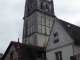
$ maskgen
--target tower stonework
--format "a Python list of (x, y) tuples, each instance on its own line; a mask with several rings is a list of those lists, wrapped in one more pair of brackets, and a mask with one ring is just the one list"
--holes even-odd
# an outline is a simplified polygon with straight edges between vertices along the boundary
[(22, 43), (28, 44), (31, 45), (44, 46), (44, 43), (47, 43), (50, 33), (51, 28), (54, 20), (54, 11), (53, 4), (53, 0), (26, 0), (25, 7), (24, 18), (23, 16), (24, 21), (23, 32), (23, 36)]

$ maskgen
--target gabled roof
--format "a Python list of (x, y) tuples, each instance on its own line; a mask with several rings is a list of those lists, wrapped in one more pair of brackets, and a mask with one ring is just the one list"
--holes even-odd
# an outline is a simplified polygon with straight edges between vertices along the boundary
[(68, 22), (64, 21), (60, 19), (57, 19), (63, 27), (71, 37), (71, 39), (72, 37), (74, 41), (75, 43), (76, 44), (80, 44), (80, 27), (79, 27)]
[(10, 48), (13, 44), (14, 46), (16, 49), (16, 50), (23, 59), (25, 59), (29, 58), (30, 60), (30, 58), (34, 60), (36, 57), (36, 51), (40, 51), (45, 52), (43, 47), (41, 47), (30, 45), (25, 44), (21, 43), (19, 43), (19, 48), (17, 47), (17, 43), (19, 42), (14, 42), (12, 41), (6, 51), (2, 59), (3, 60), (5, 57), (7, 53), (10, 49)]

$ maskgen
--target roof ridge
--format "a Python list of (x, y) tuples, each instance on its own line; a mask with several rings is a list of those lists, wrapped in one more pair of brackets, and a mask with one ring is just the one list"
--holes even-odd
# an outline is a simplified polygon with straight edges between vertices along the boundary
[(57, 18), (57, 19), (61, 24), (66, 31), (66, 32), (70, 35), (71, 39), (72, 37), (75, 43), (76, 44), (80, 44), (80, 39), (79, 41), (80, 37), (80, 27), (73, 24), (65, 21)]
[(59, 19), (57, 19), (63, 22), (67, 23), (76, 27), (80, 28), (80, 26), (78, 26), (74, 24), (67, 21), (66, 21)]
[[(21, 43), (20, 44), (27, 46), (35, 47), (42, 48), (43, 48), (43, 47), (32, 45)], [(18, 42), (12, 41), (10, 42), (16, 43)]]

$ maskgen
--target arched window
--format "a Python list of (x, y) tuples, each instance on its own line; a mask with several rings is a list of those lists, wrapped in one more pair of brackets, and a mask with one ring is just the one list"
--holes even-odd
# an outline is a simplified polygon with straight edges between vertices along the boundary
[(43, 9), (43, 3), (41, 1), (41, 9)]

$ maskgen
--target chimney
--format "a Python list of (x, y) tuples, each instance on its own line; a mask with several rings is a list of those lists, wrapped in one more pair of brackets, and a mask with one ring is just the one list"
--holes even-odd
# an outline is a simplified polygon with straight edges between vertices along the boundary
[(19, 39), (18, 37), (17, 48), (19, 48)]
[(44, 44), (44, 52), (46, 50), (45, 43)]

